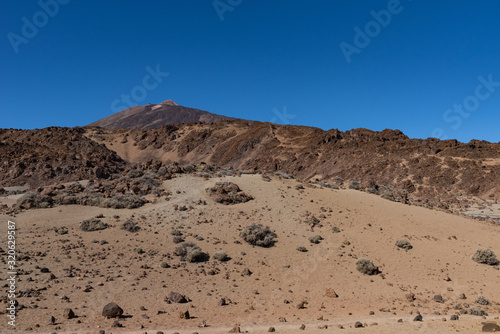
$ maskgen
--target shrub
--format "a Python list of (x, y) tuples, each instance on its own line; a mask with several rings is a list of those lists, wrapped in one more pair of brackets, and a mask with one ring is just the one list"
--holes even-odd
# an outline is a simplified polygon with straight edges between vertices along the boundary
[(215, 254), (214, 252), (213, 258), (222, 262), (229, 260), (229, 256), (224, 252), (216, 252)]
[(244, 228), (244, 230), (240, 232), (240, 236), (249, 244), (258, 246), (263, 247), (269, 247), (273, 246), (275, 242), (273, 239), (277, 237), (276, 233), (272, 232), (268, 226), (264, 227), (260, 224), (254, 224), (253, 224)]
[(81, 222), (80, 227), (82, 231), (87, 232), (102, 230), (107, 229), (108, 225), (97, 218), (90, 218), (92, 219), (88, 219)]
[(115, 196), (111, 198), (107, 198), (101, 201), (100, 206), (104, 208), (122, 209), (124, 208), (131, 209), (141, 207), (148, 201), (139, 196), (131, 194), (121, 195)]
[(123, 223), (121, 228), (126, 231), (134, 233), (135, 232), (136, 232), (141, 229), (140, 228), (132, 219), (129, 219)]
[(412, 249), (413, 247), (410, 243), (409, 241), (405, 240), (397, 240), (395, 244), (398, 247), (403, 249), (408, 250)]
[(361, 182), (359, 181), (353, 180), (349, 182), (348, 187), (349, 189), (360, 190), (361, 188)]
[(483, 308), (479, 307), (469, 307), (466, 311), (467, 314), (479, 316), (487, 316), (488, 314)]
[(192, 242), (184, 242), (183, 244), (175, 249), (174, 254), (181, 257), (181, 260), (185, 260), (189, 262), (199, 262), (207, 259), (207, 254), (202, 252), (201, 248), (194, 243)]
[(491, 249), (478, 249), (471, 257), (472, 260), (478, 263), (492, 265), (497, 265), (499, 262), (494, 253)]
[(309, 240), (310, 242), (315, 244), (319, 244), (322, 239), (323, 241), (323, 239), (320, 235), (316, 235), (309, 238)]
[(53, 201), (51, 197), (33, 193), (27, 193), (18, 199), (16, 203), (16, 207), (19, 209), (47, 208), (52, 205)]
[(337, 226), (333, 226), (332, 228), (332, 232), (335, 233), (340, 233), (341, 231)]
[(175, 229), (171, 231), (171, 235), (176, 236), (181, 236), (183, 235), (181, 231)]
[(356, 261), (356, 267), (358, 271), (366, 275), (375, 275), (379, 273), (378, 267), (375, 266), (372, 261), (362, 258), (361, 258)]
[(176, 236), (173, 238), (173, 242), (176, 244), (183, 242), (185, 240), (180, 236)]
[(490, 301), (483, 296), (479, 296), (475, 301), (477, 303), (481, 305), (487, 306), (491, 304)]

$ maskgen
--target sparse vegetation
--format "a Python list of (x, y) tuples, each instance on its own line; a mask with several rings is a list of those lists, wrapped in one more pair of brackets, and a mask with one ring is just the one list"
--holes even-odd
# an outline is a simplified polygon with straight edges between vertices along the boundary
[(467, 314), (479, 316), (487, 316), (488, 314), (483, 308), (479, 307), (469, 307), (466, 311)]
[(356, 269), (363, 274), (368, 275), (375, 275), (379, 273), (378, 267), (375, 266), (372, 261), (371, 261), (367, 259), (361, 258), (356, 261)]
[(176, 244), (183, 242), (185, 240), (180, 236), (174, 236), (173, 241)]
[(361, 181), (351, 180), (348, 185), (349, 190), (350, 189), (359, 190), (361, 189), (361, 182), (359, 182)]
[(131, 219), (129, 219), (123, 223), (121, 228), (126, 231), (133, 233), (139, 231), (140, 229), (140, 227)]
[(395, 244), (399, 248), (407, 250), (407, 251), (412, 249), (413, 247), (410, 243), (409, 241), (405, 240), (397, 240)]
[(316, 235), (311, 237), (310, 236), (309, 241), (314, 244), (319, 244), (322, 239), (323, 241), (323, 239), (320, 235)]
[(333, 226), (332, 228), (332, 232), (335, 233), (340, 233), (341, 231), (337, 226)]
[(486, 306), (491, 305), (490, 301), (486, 298), (483, 296), (478, 296), (475, 301), (478, 304)]
[(253, 224), (244, 228), (244, 230), (240, 232), (240, 236), (248, 243), (252, 245), (263, 247), (269, 247), (273, 246), (275, 242), (273, 239), (277, 237), (276, 233), (272, 232), (268, 226), (264, 227), (260, 224), (257, 224)]
[(111, 198), (107, 198), (101, 201), (100, 206), (104, 208), (122, 209), (124, 208), (128, 209), (132, 209), (140, 207), (147, 203), (147, 200), (139, 196), (132, 194), (127, 194), (123, 195), (118, 195)]
[(27, 193), (18, 199), (16, 203), (16, 207), (19, 209), (47, 208), (52, 205), (53, 201), (51, 197), (33, 193)]
[(229, 260), (229, 256), (224, 252), (216, 252), (215, 254), (214, 252), (213, 258), (222, 262)]
[(472, 255), (471, 259), (476, 262), (478, 263), (490, 265), (496, 265), (500, 262), (499, 261), (494, 253), (491, 249), (479, 249)]
[(207, 253), (202, 252), (201, 248), (194, 243), (192, 242), (184, 242), (183, 244), (175, 249), (174, 254), (181, 257), (181, 260), (185, 260), (189, 262), (198, 262), (206, 260), (208, 257)]
[(85, 232), (89, 232), (107, 229), (108, 225), (97, 218), (92, 218), (82, 221), (80, 225), (81, 230)]

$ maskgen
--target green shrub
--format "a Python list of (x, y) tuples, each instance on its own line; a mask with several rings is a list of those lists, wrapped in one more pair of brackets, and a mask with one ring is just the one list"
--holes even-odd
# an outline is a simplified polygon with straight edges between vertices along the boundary
[(258, 246), (263, 247), (269, 247), (273, 246), (275, 242), (273, 239), (277, 237), (276, 233), (272, 232), (268, 226), (264, 227), (260, 224), (254, 224), (253, 224), (244, 228), (244, 230), (240, 232), (240, 236), (249, 244)]
[(81, 222), (80, 227), (82, 231), (87, 232), (102, 230), (107, 229), (108, 225), (97, 218), (90, 218), (92, 219), (88, 219)]
[(499, 262), (494, 253), (491, 249), (478, 249), (471, 257), (472, 260), (478, 263), (490, 265), (497, 265)]

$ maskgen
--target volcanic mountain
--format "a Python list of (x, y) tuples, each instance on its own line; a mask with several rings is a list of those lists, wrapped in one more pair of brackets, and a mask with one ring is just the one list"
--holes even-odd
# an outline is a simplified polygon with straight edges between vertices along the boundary
[(158, 128), (165, 125), (202, 122), (207, 123), (232, 120), (238, 120), (238, 119), (215, 114), (205, 111), (181, 106), (171, 100), (167, 100), (159, 104), (148, 104), (144, 106), (134, 106), (92, 123), (88, 126), (96, 126), (108, 129), (122, 128), (137, 129), (151, 129)]

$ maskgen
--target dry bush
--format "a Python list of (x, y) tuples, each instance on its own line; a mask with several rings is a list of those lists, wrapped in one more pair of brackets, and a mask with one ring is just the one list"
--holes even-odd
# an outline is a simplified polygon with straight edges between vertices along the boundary
[(276, 233), (272, 232), (268, 226), (264, 227), (260, 224), (255, 224), (245, 227), (245, 229), (240, 232), (240, 236), (249, 244), (258, 246), (263, 247), (269, 247), (273, 246), (275, 242), (273, 239), (277, 237)]
[(202, 252), (201, 248), (194, 243), (192, 242), (184, 242), (183, 244), (175, 249), (174, 254), (181, 257), (181, 260), (185, 260), (189, 262), (199, 262), (207, 260), (208, 256), (206, 253)]
[(213, 254), (213, 258), (222, 262), (227, 261), (229, 260), (229, 256), (224, 252), (217, 252)]
[(128, 219), (123, 223), (121, 228), (126, 231), (134, 233), (140, 230), (140, 228), (132, 219)]
[(81, 222), (80, 227), (82, 231), (87, 232), (102, 230), (107, 229), (108, 225), (97, 218), (90, 218), (92, 219), (88, 219)]
[(51, 197), (33, 193), (27, 193), (18, 199), (16, 203), (16, 207), (19, 209), (47, 208), (52, 205), (53, 201)]
[(109, 198), (103, 199), (99, 206), (106, 208), (121, 209), (125, 208), (128, 209), (132, 209), (140, 207), (147, 203), (147, 200), (139, 196), (131, 194), (126, 194), (124, 195), (119, 195)]
[(478, 263), (490, 265), (496, 265), (500, 262), (499, 261), (494, 253), (491, 249), (478, 249), (471, 257), (472, 260)]
[(375, 275), (379, 273), (378, 267), (375, 266), (372, 261), (371, 261), (367, 259), (361, 258), (357, 260), (356, 265), (356, 269), (360, 272), (366, 275)]
[(410, 243), (409, 241), (405, 240), (397, 240), (395, 244), (398, 247), (403, 249), (408, 250), (412, 249), (413, 247)]

